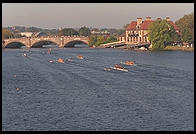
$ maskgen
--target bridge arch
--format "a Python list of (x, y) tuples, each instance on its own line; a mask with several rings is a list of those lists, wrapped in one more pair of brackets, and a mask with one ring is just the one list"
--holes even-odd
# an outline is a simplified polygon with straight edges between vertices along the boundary
[(51, 43), (55, 45), (59, 46), (58, 42), (50, 40), (40, 40), (32, 42), (31, 48), (41, 48), (45, 45), (50, 45)]
[(23, 46), (27, 47), (26, 46), (26, 44), (22, 42), (18, 41), (11, 41), (13, 42), (9, 42), (5, 44), (4, 48), (21, 48)]
[(73, 40), (66, 42), (64, 45), (64, 47), (73, 47), (77, 44), (86, 44), (88, 47), (88, 41), (80, 40)]

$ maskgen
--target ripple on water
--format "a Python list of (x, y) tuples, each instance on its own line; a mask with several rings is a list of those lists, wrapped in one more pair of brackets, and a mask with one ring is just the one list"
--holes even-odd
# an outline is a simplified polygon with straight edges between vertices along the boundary
[[(175, 52), (175, 51), (160, 53), (139, 52), (113, 49), (68, 48), (64, 49), (54, 48), (51, 55), (47, 54), (47, 49), (33, 49), (28, 54), (28, 58), (21, 55), (27, 50), (19, 49), (10, 50), (8, 49), (2, 51), (2, 123), (3, 130), (79, 130), (129, 130), (133, 131), (140, 130), (193, 130), (194, 125), (194, 94), (194, 86), (193, 82), (194, 78), (193, 59), (194, 53)], [(104, 68), (112, 66), (126, 60), (132, 60), (136, 62), (138, 66), (125, 66), (130, 72), (110, 71), (105, 71)], [(65, 60), (65, 64), (53, 63), (49, 63), (48, 60), (56, 60), (61, 57)], [(83, 55), (85, 60), (77, 60), (76, 55)], [(174, 58), (182, 58), (181, 62)], [(72, 59), (71, 63), (65, 59)], [(185, 63), (190, 66), (184, 66)], [(16, 90), (17, 87), (21, 90)]]

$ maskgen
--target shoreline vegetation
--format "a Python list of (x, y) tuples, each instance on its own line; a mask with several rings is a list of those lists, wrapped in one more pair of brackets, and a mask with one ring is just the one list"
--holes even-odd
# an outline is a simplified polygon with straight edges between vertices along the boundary
[(194, 47), (187, 47), (179, 46), (181, 47), (177, 46), (166, 46), (163, 50), (177, 51), (194, 51)]
[[(137, 51), (194, 51), (194, 47), (190, 47), (176, 46), (166, 46), (165, 48), (161, 49), (156, 49), (148, 48), (148, 50), (143, 50), (136, 48), (137, 49), (122, 47), (117, 47), (112, 49), (123, 49)], [(90, 48), (105, 48), (103, 47), (99, 47), (101, 46), (95, 47), (96, 46)]]

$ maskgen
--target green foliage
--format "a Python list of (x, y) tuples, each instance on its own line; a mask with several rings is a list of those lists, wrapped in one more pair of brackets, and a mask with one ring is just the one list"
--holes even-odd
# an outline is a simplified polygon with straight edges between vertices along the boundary
[(89, 39), (89, 45), (90, 47), (94, 45), (97, 41), (97, 37), (95, 36), (90, 36)]
[(188, 43), (193, 41), (194, 38), (192, 38), (192, 32), (191, 34), (190, 30), (186, 29), (185, 28), (182, 34), (182, 37), (183, 41)]
[(189, 42), (194, 41), (194, 13), (190, 13), (192, 14), (185, 15), (181, 18), (175, 22), (178, 27), (179, 27), (182, 34), (182, 40), (185, 42)]
[(106, 43), (116, 42), (117, 40), (117, 38), (113, 36), (111, 36), (107, 38)]
[(126, 29), (127, 28), (129, 24), (125, 24), (123, 27), (123, 29)]
[(113, 42), (116, 42), (117, 40), (118, 39), (114, 36), (111, 36), (106, 39), (105, 40), (104, 36), (100, 35), (95, 35), (97, 36), (90, 36), (89, 39), (89, 46), (93, 46), (93, 45), (97, 47), (102, 44)]
[(91, 33), (90, 29), (87, 27), (81, 27), (79, 30), (79, 35), (82, 36), (89, 36)]
[(105, 41), (103, 36), (99, 35), (98, 35), (96, 40), (97, 40), (94, 45), (97, 47), (98, 46), (101, 44), (103, 44)]
[(173, 26), (170, 24), (166, 22), (168, 21), (164, 20), (158, 20), (154, 22), (150, 25), (149, 30), (150, 30), (149, 35), (149, 39), (152, 44), (152, 48), (155, 49), (162, 49), (164, 48), (166, 43), (177, 40), (179, 40), (179, 37), (175, 31)]
[(65, 28), (61, 30), (60, 30), (58, 35), (61, 36), (68, 36), (79, 35), (79, 33), (75, 30), (72, 28)]
[(3, 28), (2, 31), (2, 39), (13, 38), (14, 36), (14, 34), (12, 32), (5, 28)]
[(119, 29), (117, 32), (117, 36), (119, 36), (123, 34), (124, 32), (125, 34), (125, 29)]

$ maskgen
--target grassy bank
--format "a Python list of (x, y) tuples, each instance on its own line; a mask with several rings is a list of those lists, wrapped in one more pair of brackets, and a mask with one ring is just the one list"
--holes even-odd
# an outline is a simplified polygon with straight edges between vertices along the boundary
[(186, 47), (172, 46), (168, 46), (163, 49), (165, 50), (175, 50), (188, 51), (194, 51), (194, 47)]

